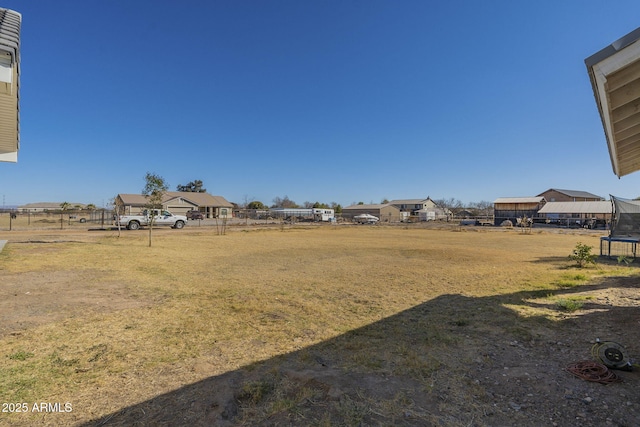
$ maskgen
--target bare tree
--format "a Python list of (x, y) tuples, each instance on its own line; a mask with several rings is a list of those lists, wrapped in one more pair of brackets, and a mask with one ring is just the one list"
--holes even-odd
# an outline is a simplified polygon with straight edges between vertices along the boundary
[(112, 199), (110, 199), (110, 204), (113, 206), (114, 210), (114, 219), (116, 223), (118, 231), (118, 239), (121, 235), (121, 225), (119, 219), (120, 215), (122, 214), (121, 210), (122, 206), (117, 202), (118, 198), (117, 195)]
[(445, 210), (445, 212), (447, 215), (447, 222), (451, 215), (456, 215), (462, 208), (463, 210), (463, 205), (461, 201), (457, 199), (453, 198), (447, 199), (440, 199), (434, 200), (437, 206)]
[(285, 194), (284, 198), (277, 197), (273, 199), (273, 203), (272, 207), (277, 208), (297, 208), (299, 207), (295, 202), (291, 200)]
[(142, 193), (147, 199), (147, 207), (149, 215), (149, 247), (152, 247), (152, 231), (155, 220), (155, 209), (162, 209), (162, 203), (164, 195), (168, 189), (168, 185), (162, 177), (156, 174), (147, 172), (145, 176), (145, 181), (146, 183)]
[(65, 201), (60, 204), (60, 210), (61, 216), (60, 220), (61, 224), (61, 229), (63, 229), (63, 225), (64, 219), (63, 220), (64, 212), (69, 210), (71, 208), (71, 204), (70, 203)]
[(482, 216), (489, 217), (493, 215), (493, 203), (488, 201), (481, 201), (479, 202), (471, 203), (470, 202), (469, 207), (474, 209), (475, 211), (476, 209), (476, 215), (478, 216)]

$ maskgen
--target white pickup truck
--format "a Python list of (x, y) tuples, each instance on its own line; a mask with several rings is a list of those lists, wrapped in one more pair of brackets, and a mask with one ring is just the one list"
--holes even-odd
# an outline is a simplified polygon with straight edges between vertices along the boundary
[[(160, 226), (170, 226), (177, 229), (182, 229), (185, 225), (188, 217), (180, 215), (174, 215), (170, 212), (166, 210), (162, 210), (154, 209), (154, 215), (153, 224)], [(139, 215), (123, 215), (115, 217), (115, 225), (123, 226), (130, 230), (136, 230), (143, 226), (147, 226), (151, 221), (150, 211), (145, 210)]]

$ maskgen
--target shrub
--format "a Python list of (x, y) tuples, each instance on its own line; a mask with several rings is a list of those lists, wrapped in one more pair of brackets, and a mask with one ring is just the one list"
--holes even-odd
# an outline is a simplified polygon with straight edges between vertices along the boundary
[(569, 257), (572, 260), (576, 262), (578, 267), (582, 268), (589, 264), (595, 264), (596, 255), (591, 253), (593, 247), (582, 243), (578, 242), (572, 253)]
[(583, 307), (583, 303), (579, 301), (577, 301), (573, 299), (561, 299), (556, 302), (557, 307), (565, 311), (569, 312), (573, 312), (578, 310), (582, 308)]

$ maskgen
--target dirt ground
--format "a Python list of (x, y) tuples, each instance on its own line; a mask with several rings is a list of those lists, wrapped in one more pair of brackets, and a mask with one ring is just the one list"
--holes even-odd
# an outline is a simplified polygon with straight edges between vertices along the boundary
[[(578, 315), (566, 315), (566, 320), (553, 325), (543, 322), (535, 328), (519, 325), (506, 310), (492, 325), (457, 324), (454, 316), (448, 319), (430, 315), (430, 306), (422, 306), (327, 343), (225, 375), (194, 384), (84, 425), (171, 425), (226, 426), (243, 425), (280, 426), (333, 425), (368, 426), (623, 426), (627, 427), (640, 426), (640, 368), (630, 372), (615, 370), (620, 382), (605, 384), (587, 381), (571, 374), (565, 369), (573, 362), (592, 360), (591, 349), (597, 339), (619, 342), (632, 360), (640, 355), (640, 285), (636, 277), (607, 280), (583, 290), (594, 296)], [(418, 328), (400, 337), (380, 336), (381, 331), (396, 330), (395, 324), (420, 323), (444, 322), (453, 343), (442, 349), (450, 359), (429, 373), (408, 372), (404, 375), (390, 375), (345, 368), (349, 361), (339, 359), (332, 347), (347, 347), (359, 336), (369, 337), (372, 345), (394, 345), (391, 341), (402, 340), (410, 344), (425, 340), (425, 333)], [(496, 300), (481, 301), (460, 297), (432, 302), (451, 306), (453, 312), (496, 308)], [(284, 410), (275, 415), (263, 416), (276, 400), (288, 397), (296, 400), (293, 410)], [(397, 417), (382, 416), (377, 408), (388, 409), (395, 406)], [(270, 390), (278, 390), (279, 396), (269, 396)]]
[[(591, 349), (597, 339), (616, 342), (624, 347), (629, 358), (640, 359), (640, 280), (636, 277), (603, 278), (598, 282), (566, 290), (567, 295), (589, 294), (589, 298), (578, 312), (559, 314), (561, 320), (554, 323), (538, 315), (522, 320), (510, 306), (545, 308), (544, 295), (527, 292), (482, 298), (469, 298), (462, 295), (447, 295), (326, 342), (178, 389), (99, 419), (79, 424), (88, 426), (99, 425), (330, 425), (329, 420), (342, 419), (342, 425), (527, 426), (640, 426), (640, 367), (630, 371), (614, 371), (621, 381), (608, 384), (587, 381), (570, 374), (566, 368), (574, 362), (592, 359)], [(103, 281), (102, 289), (78, 295), (74, 285), (84, 280), (81, 274), (52, 272), (3, 275), (0, 290), (0, 336), (20, 334), (22, 330), (45, 323), (77, 316), (142, 306), (140, 301), (129, 296), (118, 282)], [(435, 325), (450, 338), (441, 345), (447, 359), (428, 370), (386, 375), (379, 370), (353, 369), (335, 348), (345, 348), (366, 338), (366, 345), (394, 347), (400, 340), (410, 346), (433, 338), (423, 325)], [(39, 236), (46, 251), (47, 241), (81, 241), (86, 238), (84, 232)], [(271, 405), (276, 399), (293, 401), (281, 411), (263, 418), (265, 407)], [(489, 324), (473, 322), (474, 312), (491, 309), (496, 314)], [(15, 232), (11, 237), (14, 243), (35, 241), (28, 233)], [(415, 328), (402, 327), (402, 337), (393, 333), (400, 325), (415, 324)], [(280, 396), (269, 395), (276, 389)], [(396, 417), (381, 416), (393, 412)], [(397, 411), (388, 411), (395, 404)]]

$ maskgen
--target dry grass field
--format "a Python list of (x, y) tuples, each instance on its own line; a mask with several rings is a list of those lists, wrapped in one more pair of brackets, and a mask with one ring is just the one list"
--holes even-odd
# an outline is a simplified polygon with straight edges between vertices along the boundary
[[(640, 414), (639, 372), (619, 372), (623, 382), (605, 385), (580, 380), (564, 371), (568, 363), (589, 358), (592, 342), (597, 338), (619, 341), (634, 357), (640, 357), (640, 301), (639, 268), (610, 261), (579, 270), (568, 258), (578, 241), (599, 248), (598, 234), (582, 232), (534, 232), (479, 227), (430, 229), (411, 226), (318, 226), (230, 227), (225, 235), (218, 235), (215, 228), (190, 226), (182, 230), (154, 229), (154, 245), (148, 248), (146, 231), (89, 231), (77, 225), (62, 230), (21, 228), (0, 232), (0, 239), (9, 240), (0, 257), (0, 425), (82, 425), (323, 426), (394, 425), (439, 426), (638, 425)], [(575, 311), (567, 310), (567, 300), (575, 303)]]

